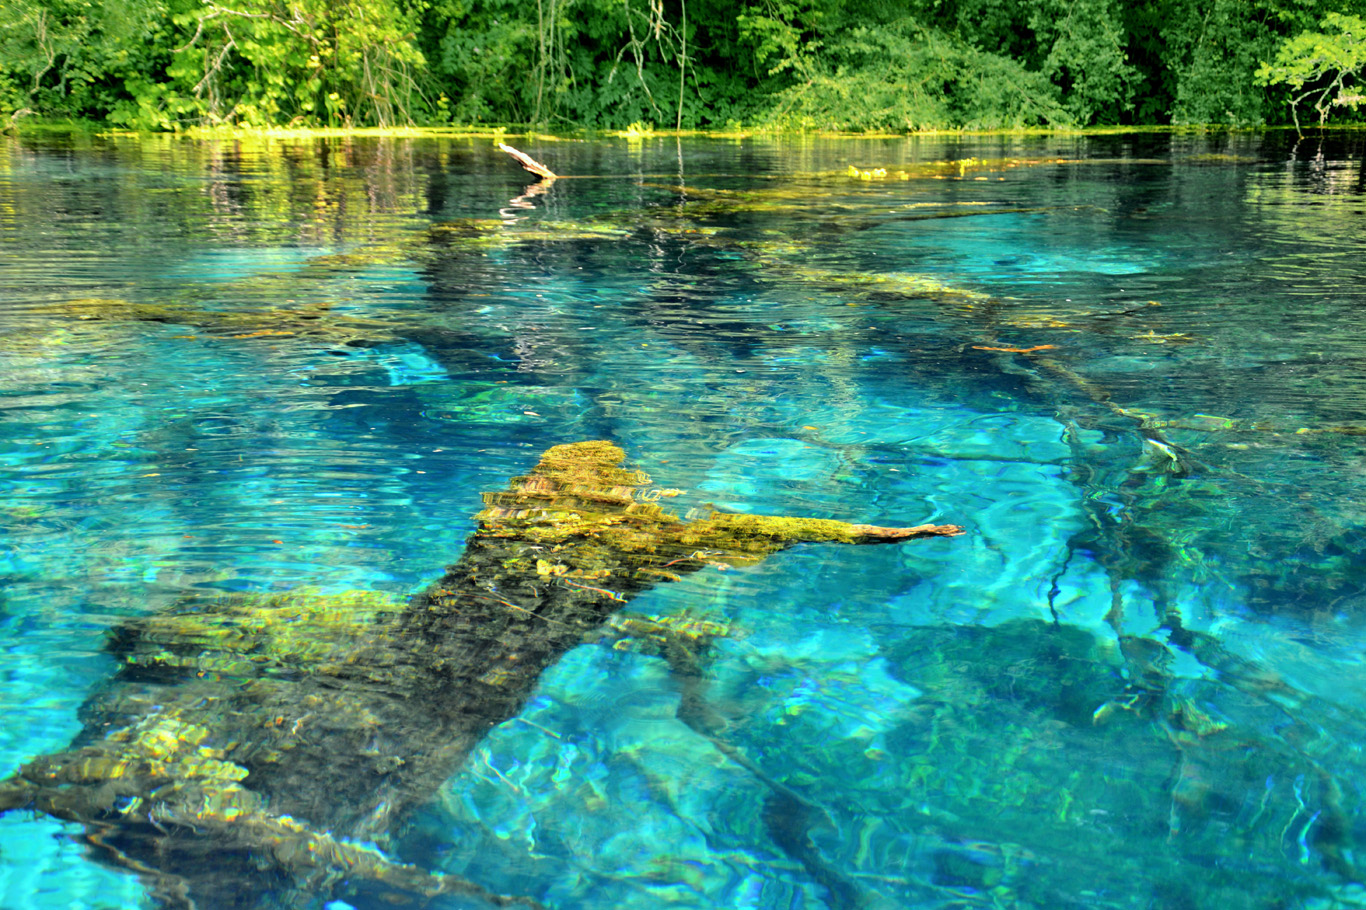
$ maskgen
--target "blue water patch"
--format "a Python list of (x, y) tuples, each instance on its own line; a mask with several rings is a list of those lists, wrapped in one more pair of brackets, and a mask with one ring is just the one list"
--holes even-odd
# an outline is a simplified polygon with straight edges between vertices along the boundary
[[(99, 629), (50, 628), (44, 618), (66, 604), (24, 602), (12, 588), (0, 605), (6, 644), (0, 664), (0, 712), (7, 720), (0, 728), (0, 764), (13, 769), (45, 752), (61, 749), (81, 730), (76, 711), (92, 686), (111, 670), (110, 661), (90, 654), (103, 641)], [(88, 860), (88, 848), (80, 843), (81, 826), (15, 811), (0, 818), (0, 905), (18, 907), (79, 906), (102, 910), (150, 907), (143, 886), (134, 878)]]
[(1085, 255), (1068, 254), (1059, 252), (1017, 252), (1001, 251), (982, 269), (1007, 278), (1015, 276), (1028, 277), (1074, 272), (1114, 276), (1143, 274), (1151, 269), (1151, 263), (1138, 251), (1128, 251), (1110, 248), (1096, 250)]
[(700, 494), (710, 498), (721, 510), (739, 512), (762, 512), (776, 497), (791, 498), (803, 488), (823, 489), (842, 468), (839, 453), (828, 448), (794, 439), (745, 439), (727, 448), (716, 457), (715, 466), (697, 489)]
[[(443, 817), (457, 827), (440, 837), (460, 846), (443, 858), (444, 869), (487, 881), (490, 877), (508, 892), (523, 890), (533, 880), (555, 906), (657, 906), (661, 900), (682, 906), (738, 906), (757, 885), (768, 900), (791, 900), (804, 892), (764, 868), (778, 854), (761, 832), (763, 788), (675, 717), (678, 701), (661, 661), (605, 647), (575, 651), (546, 678), (537, 699), (520, 718), (494, 731), (472, 758), (468, 770), (450, 782), (443, 798)], [(588, 678), (601, 683), (595, 690), (584, 690)]]
[[(625, 616), (722, 629), (686, 660), (679, 640), (607, 623), (548, 669), (522, 709), (452, 760), (450, 780), (412, 783), (432, 800), (412, 818), (384, 819), (363, 835), (388, 855), (553, 907), (975, 907), (1360, 907), (1362, 665), (1360, 373), (1345, 326), (1363, 301), (1352, 271), (1352, 204), (1250, 168), (1146, 171), (1139, 187), (1117, 163), (1067, 170), (1050, 138), (1027, 138), (1052, 165), (1011, 169), (1009, 182), (717, 178), (765, 203), (727, 212), (623, 181), (561, 181), (533, 200), (548, 229), (518, 242), (422, 244), (422, 211), (488, 203), (491, 162), (463, 175), (470, 197), (438, 204), (427, 178), (482, 160), (465, 146), (415, 143), (412, 171), (300, 176), (299, 200), (347, 196), (348, 221), (244, 187), (246, 213), (201, 218), (195, 164), (179, 219), (102, 222), (98, 242), (63, 220), (41, 236), (15, 223), (0, 351), (0, 682), (0, 763), (13, 770), (82, 736), (82, 704), (116, 672), (105, 638), (122, 621), (238, 593), (288, 590), (420, 592), (458, 559), (489, 493), (526, 474), (550, 445), (606, 438), (653, 478), (640, 500), (692, 521), (715, 509), (901, 527), (952, 522), (964, 535), (885, 546), (799, 545), (746, 565), (689, 554), (706, 567), (615, 604)], [(0, 905), (29, 908), (150, 906), (149, 889), (77, 826), (12, 812), (0, 819)], [(262, 873), (249, 906), (372, 910), (382, 899), (321, 872), (283, 895), (278, 870)], [(754, 149), (683, 141), (663, 164), (739, 174)], [(1042, 213), (883, 222), (908, 206), (1003, 200)], [(43, 151), (2, 165), (24, 177), (0, 189), (38, 211)], [(849, 148), (818, 145), (800, 163), (841, 174)], [(888, 291), (885, 274), (925, 276), (925, 294)], [(610, 145), (564, 146), (567, 161), (588, 152), (613, 162)], [(611, 230), (582, 232), (575, 223), (601, 217)], [(377, 263), (328, 252), (375, 249)]]
[(200, 250), (182, 259), (167, 277), (180, 277), (196, 281), (219, 282), (236, 281), (264, 274), (293, 271), (305, 266), (309, 261), (334, 251), (323, 247), (266, 247), (213, 248)]
[(447, 424), (485, 426), (523, 426), (542, 430), (571, 425), (579, 419), (590, 406), (590, 400), (576, 389), (556, 386), (538, 386), (504, 380), (500, 381), (455, 381), (423, 388), (419, 392), (424, 418)]
[(153, 907), (142, 884), (135, 878), (89, 861), (89, 848), (77, 842), (80, 826), (12, 813), (0, 820), (0, 898), (4, 898), (7, 906), (40, 907), (80, 907), (92, 910), (136, 910)]
[(1102, 234), (1087, 235), (1077, 229), (1086, 217), (1059, 215), (1025, 215), (990, 219), (961, 219), (961, 223), (939, 222), (933, 232), (924, 231), (922, 222), (900, 229), (902, 241), (910, 241), (919, 254), (938, 262), (951, 262), (955, 271), (968, 277), (1032, 283), (1064, 276), (1088, 275), (1114, 277), (1141, 275), (1158, 269), (1162, 252), (1146, 245), (1105, 244)]
[(349, 352), (349, 356), (372, 360), (385, 369), (391, 386), (404, 386), (447, 381), (450, 377), (445, 368), (420, 345), (412, 343), (379, 345)]

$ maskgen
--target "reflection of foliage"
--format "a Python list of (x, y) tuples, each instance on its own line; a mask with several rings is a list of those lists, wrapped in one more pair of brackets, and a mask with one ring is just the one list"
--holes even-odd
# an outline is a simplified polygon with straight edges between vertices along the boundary
[(1321, 32), (1304, 32), (1282, 43), (1278, 49), (1273, 63), (1262, 65), (1257, 72), (1257, 80), (1263, 84), (1287, 84), (1295, 94), (1291, 100), (1291, 109), (1297, 128), (1299, 124), (1299, 107), (1308, 100), (1318, 115), (1319, 124), (1323, 125), (1334, 107), (1356, 108), (1366, 101), (1366, 94), (1362, 94), (1362, 80), (1366, 73), (1366, 21), (1358, 17), (1330, 13), (1323, 19)]

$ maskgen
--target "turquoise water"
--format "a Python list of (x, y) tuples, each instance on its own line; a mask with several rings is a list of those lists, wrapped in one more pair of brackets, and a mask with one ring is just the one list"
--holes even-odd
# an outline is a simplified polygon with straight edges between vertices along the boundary
[[(1321, 143), (1271, 135), (530, 142), (526, 150), (569, 178), (538, 194), (487, 140), (206, 141), (93, 138), (0, 139), (0, 654), (0, 766), (62, 750), (81, 730), (80, 707), (117, 669), (103, 647), (110, 627), (194, 596), (312, 587), (417, 593), (458, 557), (481, 501), (558, 442), (610, 438), (658, 483), (684, 491), (669, 508), (801, 515), (887, 525), (960, 523), (966, 536), (890, 547), (798, 546), (752, 567), (706, 570), (643, 594), (626, 609), (654, 618), (688, 613), (729, 627), (705, 658), (705, 693), (732, 755), (679, 720), (680, 683), (649, 647), (609, 632), (554, 665), (520, 716), (490, 731), (469, 761), (380, 846), (392, 856), (557, 908), (1364, 907), (1366, 644), (1366, 374), (1358, 329), (1366, 299), (1366, 139), (1347, 133)], [(0, 818), (0, 906), (155, 907), (145, 879), (91, 859), (81, 827), (17, 811)], [(775, 785), (810, 808), (807, 854), (772, 816)], [(264, 873), (251, 907), (310, 905)], [(383, 906), (320, 888), (312, 905)], [(888, 169), (886, 179), (850, 177), (848, 166)]]

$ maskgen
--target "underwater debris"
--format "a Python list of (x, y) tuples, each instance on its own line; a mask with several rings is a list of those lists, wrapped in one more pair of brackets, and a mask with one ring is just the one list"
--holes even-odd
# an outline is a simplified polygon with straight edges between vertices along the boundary
[(1043, 344), (1025, 348), (1002, 346), (991, 346), (973, 345), (971, 349), (986, 351), (1025, 354), (1045, 350), (1052, 350), (1057, 348), (1057, 345), (1047, 344)]
[(1191, 344), (1195, 342), (1195, 338), (1188, 333), (1179, 332), (1160, 334), (1149, 328), (1147, 332), (1133, 336), (1133, 340), (1156, 345), (1179, 344)]
[(680, 697), (675, 717), (752, 776), (767, 789), (760, 818), (770, 839), (822, 888), (830, 910), (854, 910), (865, 905), (863, 890), (825, 858), (810, 836), (813, 828), (832, 821), (828, 811), (773, 776), (729, 739), (725, 732), (731, 725), (719, 708), (708, 699), (709, 676), (703, 671), (714, 639), (734, 635), (729, 625), (692, 616), (685, 611), (684, 615), (654, 618), (622, 613), (608, 621), (607, 630), (620, 637), (613, 648), (625, 651), (633, 640), (641, 651), (665, 660)]
[[(162, 907), (279, 907), (260, 882), (263, 871), (309, 898), (365, 892), (401, 902), (447, 894), (470, 894), (496, 906), (540, 906), (532, 898), (497, 895), (459, 876), (430, 873), (385, 855), (394, 821), (432, 796), (492, 728), (518, 714), (544, 671), (572, 647), (594, 639), (623, 604), (638, 593), (711, 565), (751, 563), (799, 542), (888, 543), (963, 533), (952, 525), (887, 528), (821, 519), (717, 514), (689, 523), (661, 509), (644, 472), (623, 467), (624, 452), (610, 442), (557, 445), (505, 491), (489, 494), (463, 554), (432, 587), (405, 602), (377, 593), (299, 591), (182, 602), (169, 611), (128, 621), (112, 631), (109, 646), (120, 669), (83, 707), (84, 730), (67, 750), (36, 758), (0, 785), (0, 812), (27, 808), (85, 826), (84, 840), (107, 862), (142, 874)], [(678, 656), (725, 632), (719, 625), (693, 621), (627, 621), (626, 625)]]
[(904, 181), (914, 179), (960, 177), (985, 172), (1002, 171), (1024, 166), (1071, 164), (1082, 163), (1074, 160), (1059, 158), (1009, 158), (989, 159), (968, 158), (953, 160), (942, 160), (922, 162), (895, 169), (884, 167), (861, 168), (850, 164), (844, 174), (851, 178), (866, 181), (894, 179)]
[[(898, 779), (879, 778), (849, 800), (871, 804), (900, 788), (909, 804), (937, 809), (925, 818), (923, 850), (934, 850), (931, 883), (943, 889), (992, 888), (981, 907), (1122, 906), (1095, 900), (1095, 882), (1115, 882), (1139, 895), (1163, 879), (1180, 882), (1184, 905), (1252, 910), (1322, 889), (1321, 877), (1309, 872), (1311, 858), (1348, 882), (1362, 881), (1353, 859), (1352, 826), (1341, 806), (1343, 785), (1352, 778), (1333, 739), (1320, 733), (1328, 708), (1302, 692), (1245, 675), (1265, 671), (1224, 651), (1213, 637), (1195, 634), (1189, 645), (1220, 680), (1183, 678), (1173, 667), (1170, 646), (1149, 640), (1125, 642), (1141, 646), (1147, 674), (1134, 677), (1135, 660), (1116, 652), (1113, 641), (1072, 627), (1028, 619), (992, 627), (942, 626), (911, 628), (885, 651), (896, 676), (925, 693), (916, 709), (887, 738), (888, 746), (915, 758), (898, 766)], [(1229, 847), (1257, 866), (1243, 874), (1196, 874)]]
[(931, 276), (909, 273), (886, 273), (843, 271), (811, 267), (794, 260), (802, 250), (798, 244), (780, 242), (771, 246), (766, 244), (750, 244), (748, 248), (756, 264), (781, 276), (783, 282), (800, 282), (834, 292), (868, 298), (895, 298), (928, 299), (968, 307), (985, 305), (995, 299), (989, 294), (947, 283)]
[[(182, 304), (141, 303), (115, 298), (80, 298), (32, 307), (27, 312), (35, 316), (54, 317), (62, 322), (89, 323), (158, 323), (191, 327), (203, 331), (207, 336), (240, 339), (300, 336), (320, 339), (327, 343), (344, 344), (358, 339), (371, 343), (395, 340), (394, 326), (390, 322), (335, 314), (333, 302), (323, 298), (297, 304), (291, 300), (282, 306), (274, 302), (287, 276), (254, 276), (231, 285), (237, 290), (249, 293), (259, 292), (269, 303), (259, 309), (227, 311), (198, 308)], [(320, 265), (288, 276), (292, 280), (317, 280), (334, 277), (335, 265)], [(348, 270), (362, 267), (354, 264)]]
[(704, 650), (714, 638), (731, 636), (731, 628), (728, 624), (706, 619), (686, 612), (679, 615), (666, 615), (657, 617), (623, 613), (613, 616), (606, 625), (610, 631), (626, 637), (618, 640), (614, 647), (620, 650), (626, 641), (633, 640), (662, 653), (673, 647), (681, 647), (697, 652)]

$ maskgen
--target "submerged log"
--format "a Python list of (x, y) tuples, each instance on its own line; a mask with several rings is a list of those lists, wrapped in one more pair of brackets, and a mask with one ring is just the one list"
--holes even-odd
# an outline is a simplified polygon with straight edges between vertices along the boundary
[(827, 520), (715, 513), (688, 523), (660, 508), (647, 475), (621, 467), (623, 450), (605, 441), (551, 447), (528, 475), (489, 495), (462, 557), (430, 588), (406, 602), (368, 593), (325, 595), (309, 590), (182, 603), (170, 611), (129, 621), (113, 631), (109, 647), (121, 665), (113, 680), (90, 698), (82, 710), (83, 731), (67, 750), (37, 758), (0, 785), (0, 811), (28, 808), (85, 826), (84, 839), (107, 861), (141, 873), (162, 906), (213, 908), (315, 905), (322, 894), (373, 894), (408, 900), (450, 893), (474, 894), (491, 904), (537, 906), (531, 899), (499, 896), (457, 876), (433, 874), (388, 858), (380, 848), (402, 814), (431, 798), (490, 729), (518, 714), (546, 668), (593, 635), (632, 596), (710, 565), (752, 563), (798, 542), (885, 543), (962, 533), (955, 525), (886, 528)]

